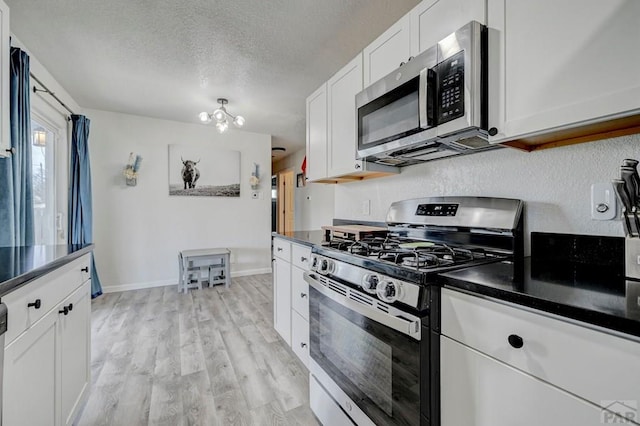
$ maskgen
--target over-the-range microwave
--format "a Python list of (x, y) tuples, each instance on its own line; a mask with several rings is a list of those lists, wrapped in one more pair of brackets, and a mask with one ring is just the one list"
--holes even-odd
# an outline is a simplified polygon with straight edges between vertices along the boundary
[(358, 142), (357, 158), (378, 163), (403, 166), (450, 156), (498, 148), (488, 143), (487, 67), (487, 29), (480, 23), (472, 21), (388, 75), (356, 95)]

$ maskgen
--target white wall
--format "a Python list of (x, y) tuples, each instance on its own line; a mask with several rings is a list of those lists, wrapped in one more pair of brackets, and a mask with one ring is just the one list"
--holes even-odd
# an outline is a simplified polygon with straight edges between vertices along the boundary
[[(525, 203), (525, 234), (527, 238), (524, 250), (529, 253), (528, 235), (532, 231), (618, 236), (624, 235), (620, 220), (601, 222), (590, 219), (590, 187), (592, 183), (607, 182), (619, 176), (619, 166), (624, 158), (640, 158), (640, 134), (625, 137), (528, 153), (509, 148), (467, 156), (440, 160), (404, 168), (400, 174), (396, 176), (337, 185), (335, 191), (335, 217), (348, 219), (384, 221), (390, 204), (394, 201), (420, 197), (448, 195), (492, 196), (523, 199)], [(363, 200), (371, 200), (371, 214), (367, 216), (360, 214)]]
[[(232, 252), (231, 271), (235, 275), (270, 272), (270, 152), (271, 136), (233, 130), (220, 136), (212, 126), (175, 122), (87, 109), (86, 114), (91, 120), (89, 144), (92, 164), (95, 256), (104, 291), (115, 291), (159, 285), (176, 284), (178, 275), (177, 256), (179, 250), (212, 247), (228, 247)], [(168, 147), (172, 143), (241, 151), (241, 196), (237, 198), (213, 197), (168, 197)], [(143, 156), (137, 187), (126, 187), (122, 171), (131, 151)], [(254, 163), (259, 164), (261, 177), (261, 199), (251, 199), (249, 180)]]
[[(296, 187), (294, 193), (294, 229), (297, 231), (318, 230), (324, 225), (331, 225), (334, 215), (334, 191), (335, 185), (329, 184), (307, 183), (304, 187)], [(274, 164), (274, 173), (289, 169), (293, 169), (296, 175), (301, 172), (301, 165), (305, 156), (305, 149), (302, 149), (282, 159)]]

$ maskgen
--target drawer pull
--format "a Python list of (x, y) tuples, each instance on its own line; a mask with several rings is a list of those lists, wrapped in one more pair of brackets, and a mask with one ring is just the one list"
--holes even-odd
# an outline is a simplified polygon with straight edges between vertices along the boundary
[(35, 302), (30, 303), (29, 302), (27, 306), (30, 307), (34, 307), (36, 309), (40, 309), (41, 305), (41, 299), (36, 299)]
[(301, 348), (304, 348), (308, 345), (305, 343), (301, 342), (300, 344)]
[(278, 252), (282, 252), (282, 248), (280, 247), (278, 247), (277, 250)]
[(302, 298), (306, 298), (307, 296), (307, 294), (305, 293), (300, 293), (300, 297)]
[(61, 310), (60, 309), (59, 314), (64, 314), (65, 316), (68, 315), (69, 311), (68, 307), (66, 306)]
[(80, 270), (83, 272), (84, 272), (88, 273), (89, 271), (89, 267), (85, 267)]
[(509, 344), (514, 348), (518, 349), (523, 347), (524, 343), (522, 338), (520, 336), (512, 334), (513, 335), (509, 335), (508, 340)]
[(306, 257), (302, 257), (300, 258), (301, 262), (307, 262), (308, 260), (308, 258)]

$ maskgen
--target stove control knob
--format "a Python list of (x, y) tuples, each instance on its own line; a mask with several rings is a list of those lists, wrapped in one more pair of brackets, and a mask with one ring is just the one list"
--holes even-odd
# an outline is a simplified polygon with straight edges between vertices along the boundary
[(366, 274), (363, 278), (361, 285), (361, 286), (367, 293), (374, 294), (376, 293), (378, 285), (380, 280), (377, 274)]
[(388, 303), (392, 303), (398, 300), (400, 293), (401, 288), (398, 283), (388, 280), (379, 283), (376, 289), (376, 293), (380, 299)]
[(335, 263), (333, 260), (329, 259), (321, 258), (318, 262), (317, 272), (324, 275), (333, 273), (335, 269)]
[(313, 255), (311, 259), (310, 268), (311, 271), (316, 271), (318, 266), (318, 257), (315, 255)]

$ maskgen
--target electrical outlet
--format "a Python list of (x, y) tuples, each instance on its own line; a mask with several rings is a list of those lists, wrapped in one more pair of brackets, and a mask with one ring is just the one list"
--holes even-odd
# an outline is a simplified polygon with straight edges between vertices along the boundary
[(613, 185), (610, 183), (596, 183), (591, 185), (591, 218), (595, 220), (602, 220), (600, 221), (612, 220), (616, 218), (618, 213), (617, 204), (617, 198), (614, 191)]

